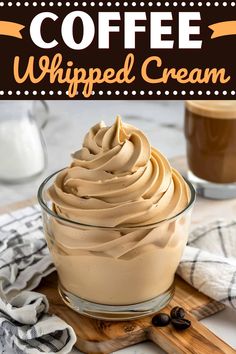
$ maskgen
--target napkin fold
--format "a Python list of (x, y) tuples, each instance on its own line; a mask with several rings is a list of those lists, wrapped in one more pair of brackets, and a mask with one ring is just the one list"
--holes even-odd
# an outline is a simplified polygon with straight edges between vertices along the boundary
[(17, 354), (24, 354), (55, 353), (64, 354), (69, 353), (76, 341), (76, 336), (72, 328), (58, 317), (47, 314), (49, 305), (46, 297), (42, 294), (30, 291), (39, 285), (41, 279), (55, 270), (54, 266), (51, 259), (43, 233), (41, 215), (38, 205), (18, 210), (8, 214), (0, 215), (0, 352), (5, 353), (9, 347)]
[(197, 228), (194, 231), (190, 233), (188, 244), (185, 250), (180, 264), (178, 269), (178, 273), (183, 279), (201, 292), (218, 301), (221, 302), (230, 307), (236, 309), (236, 220), (218, 220)]
[(22, 291), (9, 303), (0, 299), (0, 335), (3, 348), (7, 345), (14, 350), (15, 353), (20, 354), (35, 354), (44, 352), (47, 353), (58, 353), (62, 354), (70, 352), (76, 339), (76, 337), (72, 328), (59, 318), (55, 316), (50, 316), (47, 314), (48, 308), (48, 302), (45, 296), (35, 292), (29, 291)]
[[(48, 314), (48, 301), (44, 295), (31, 291), (40, 283), (41, 279), (55, 270), (52, 260), (49, 254), (43, 232), (41, 214), (39, 205), (22, 209), (0, 216), (0, 352), (4, 353), (9, 346), (18, 354), (61, 353), (65, 354), (70, 352), (77, 339), (72, 328), (59, 318)], [(236, 308), (236, 220), (229, 221), (218, 220), (205, 226), (198, 227), (190, 234), (189, 241), (178, 269), (178, 274), (189, 283), (200, 291), (214, 299), (222, 302), (232, 308)]]

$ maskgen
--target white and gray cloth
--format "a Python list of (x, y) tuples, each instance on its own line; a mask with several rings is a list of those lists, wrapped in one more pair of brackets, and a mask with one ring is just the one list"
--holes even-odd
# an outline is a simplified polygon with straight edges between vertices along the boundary
[[(44, 295), (31, 291), (40, 283), (41, 279), (55, 270), (50, 257), (44, 237), (40, 210), (38, 206), (33, 206), (22, 209), (0, 216), (0, 353), (7, 353), (6, 348), (12, 348), (16, 354), (58, 353), (65, 354), (70, 352), (76, 340), (75, 334), (72, 328), (59, 318), (48, 314), (48, 301)], [(234, 221), (217, 221), (206, 226), (196, 228), (190, 235), (189, 242), (178, 270), (179, 275), (196, 288), (216, 300), (220, 301), (229, 306), (236, 309), (236, 220)]]
[(48, 314), (48, 302), (45, 296), (31, 290), (38, 286), (42, 278), (46, 276), (55, 270), (47, 248), (43, 233), (41, 215), (38, 205), (18, 210), (8, 214), (0, 215), (0, 353), (8, 353), (9, 347), (14, 353), (21, 354), (58, 353), (65, 354), (70, 352), (76, 341), (76, 337), (72, 328), (59, 318)]
[(236, 309), (236, 220), (227, 221), (225, 220), (217, 220), (207, 225), (195, 228), (193, 232), (190, 233), (188, 244), (184, 252), (180, 265), (178, 269), (178, 273), (183, 279), (201, 292), (218, 301), (221, 302), (230, 307)]

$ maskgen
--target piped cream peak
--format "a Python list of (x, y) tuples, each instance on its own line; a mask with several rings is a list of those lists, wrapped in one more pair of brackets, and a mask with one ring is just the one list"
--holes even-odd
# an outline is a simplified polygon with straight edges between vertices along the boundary
[(78, 220), (82, 223), (98, 226), (115, 226), (122, 225), (154, 223), (177, 214), (188, 205), (189, 197), (188, 188), (182, 177), (172, 168), (165, 157), (157, 150), (152, 147), (144, 133), (136, 127), (123, 123), (119, 115), (112, 126), (99, 123), (92, 127), (85, 137), (82, 148), (73, 154), (73, 163), (58, 176), (50, 191), (51, 198), (54, 202), (56, 212), (61, 216), (65, 215), (71, 219)]
[(126, 131), (121, 118), (119, 115), (116, 118), (114, 125), (110, 128), (113, 134), (111, 134), (111, 136), (114, 134), (113, 138), (112, 147), (114, 147), (118, 145), (122, 145), (129, 137), (129, 136)]

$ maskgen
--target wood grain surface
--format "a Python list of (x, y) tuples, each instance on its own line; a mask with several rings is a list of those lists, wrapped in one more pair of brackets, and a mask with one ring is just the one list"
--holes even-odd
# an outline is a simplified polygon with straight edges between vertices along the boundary
[(57, 315), (63, 319), (74, 328), (78, 338), (76, 345), (78, 349), (85, 353), (95, 354), (102, 353), (111, 353), (114, 351), (149, 339), (158, 345), (168, 353), (173, 354), (191, 353), (198, 354), (233, 354), (235, 351), (200, 323), (198, 319), (208, 316), (224, 308), (224, 305), (218, 303), (194, 289), (177, 276), (176, 279), (176, 289), (174, 298), (171, 302), (162, 312), (170, 313), (171, 308), (175, 306), (183, 306), (187, 312), (186, 318), (192, 320), (192, 325), (189, 329), (180, 332), (174, 329), (171, 325), (161, 328), (156, 328), (151, 325), (152, 316), (136, 320), (116, 322), (110, 321), (97, 320), (79, 315), (64, 304), (57, 291), (57, 275), (54, 273), (43, 280), (37, 290), (47, 296), (50, 304), (50, 312)]
[(12, 211), (23, 208), (29, 206), (33, 205), (38, 202), (36, 198), (31, 198), (26, 200), (25, 200), (11, 204), (3, 206), (0, 206), (0, 214), (12, 212)]

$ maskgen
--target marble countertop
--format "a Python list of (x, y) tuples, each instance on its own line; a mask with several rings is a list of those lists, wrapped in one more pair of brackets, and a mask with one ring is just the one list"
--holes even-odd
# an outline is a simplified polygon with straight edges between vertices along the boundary
[[(0, 184), (0, 206), (12, 203), (35, 196), (39, 185), (47, 175), (67, 165), (70, 161), (70, 153), (74, 151), (80, 147), (83, 138), (89, 127), (98, 121), (103, 120), (108, 124), (112, 122), (118, 113), (123, 117), (124, 121), (137, 126), (143, 130), (148, 136), (152, 144), (157, 147), (169, 158), (180, 156), (185, 154), (185, 142), (183, 134), (183, 119), (184, 111), (183, 102), (161, 101), (49, 101), (50, 117), (47, 125), (43, 130), (43, 134), (47, 148), (48, 162), (46, 170), (38, 177), (24, 184)], [(236, 311), (227, 309), (207, 319), (203, 320), (204, 324), (208, 327), (220, 337), (236, 349), (236, 338), (235, 334), (236, 324)], [(163, 351), (153, 344), (147, 342), (116, 352), (118, 354), (154, 354), (163, 353)], [(76, 349), (73, 353), (79, 353)]]

